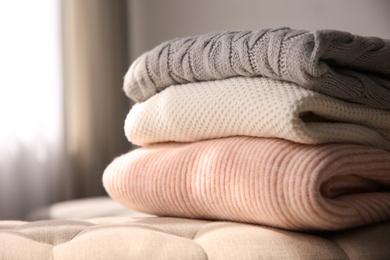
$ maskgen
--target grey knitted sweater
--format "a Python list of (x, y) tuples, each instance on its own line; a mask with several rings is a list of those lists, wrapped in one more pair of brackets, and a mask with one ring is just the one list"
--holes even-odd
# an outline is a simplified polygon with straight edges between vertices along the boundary
[(322, 30), (311, 32), (286, 28), (252, 31), (220, 32), (186, 38), (176, 39), (160, 44), (134, 61), (125, 75), (124, 90), (128, 97), (137, 102), (143, 101), (166, 88), (172, 85), (182, 84), (190, 82), (216, 80), (239, 76), (246, 76), (251, 77), (262, 76), (296, 83), (302, 87), (330, 96), (352, 102), (383, 109), (390, 109), (390, 40), (381, 39), (376, 37), (366, 37), (355, 35), (345, 32), (330, 30)]

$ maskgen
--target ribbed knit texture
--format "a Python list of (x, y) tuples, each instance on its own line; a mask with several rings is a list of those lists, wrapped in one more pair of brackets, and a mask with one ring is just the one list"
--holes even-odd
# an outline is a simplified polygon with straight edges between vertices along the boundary
[(312, 144), (342, 142), (363, 144), (390, 149), (390, 111), (370, 108), (366, 106), (354, 104), (326, 96), (300, 87), (295, 84), (262, 77), (237, 77), (229, 79), (185, 84), (172, 86), (142, 103), (135, 104), (130, 111), (125, 122), (125, 134), (130, 142), (141, 146), (153, 143), (172, 141), (183, 142), (192, 142), (207, 139), (234, 136), (277, 137), (301, 143)]
[(175, 143), (158, 144), (137, 149), (115, 159), (106, 169), (103, 176), (104, 187), (111, 197), (128, 207), (140, 211), (156, 215), (227, 220), (269, 225), (294, 230), (337, 230), (369, 224), (390, 219), (390, 153), (384, 150), (366, 146), (346, 144), (312, 145), (303, 145), (279, 139), (240, 137), (231, 137), (183, 144)]
[(286, 28), (280, 28), (272, 30), (267, 29), (256, 31), (220, 32), (173, 40), (161, 44), (138, 58), (130, 67), (125, 77), (124, 88), (127, 95), (136, 102), (144, 101), (162, 90), (172, 85), (200, 81), (223, 79), (236, 76), (263, 76), (296, 83), (303, 87), (334, 97), (357, 103), (364, 104), (377, 108), (390, 109), (390, 41), (373, 37), (366, 37), (355, 35), (345, 32), (330, 30), (322, 30), (311, 32)]

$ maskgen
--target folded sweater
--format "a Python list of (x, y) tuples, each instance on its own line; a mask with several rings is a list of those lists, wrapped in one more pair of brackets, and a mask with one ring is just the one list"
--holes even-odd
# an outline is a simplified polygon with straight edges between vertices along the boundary
[(274, 137), (281, 138), (301, 143), (312, 144), (344, 142), (370, 145), (390, 150), (390, 111), (370, 108), (366, 106), (354, 104), (320, 94), (300, 87), (296, 84), (262, 77), (236, 77), (223, 80), (209, 81), (172, 86), (157, 94), (144, 102), (135, 104), (131, 109), (125, 121), (125, 133), (129, 141), (137, 145), (141, 146), (153, 143), (173, 141), (180, 142), (192, 142), (207, 139), (234, 136)]
[(369, 224), (390, 219), (390, 153), (384, 150), (362, 145), (342, 144), (314, 145), (303, 145), (279, 139), (240, 137), (232, 137), (189, 143), (170, 143), (158, 144), (136, 149), (115, 159), (106, 169), (103, 176), (104, 187), (110, 196), (125, 206), (136, 210), (155, 215), (237, 221), (267, 225), (294, 230), (337, 230)]
[(200, 81), (223, 79), (236, 76), (263, 76), (296, 83), (303, 87), (334, 97), (357, 103), (364, 104), (377, 108), (390, 109), (390, 40), (355, 35), (345, 32), (330, 30), (320, 30), (311, 32), (286, 28), (252, 31), (220, 32), (172, 40), (161, 44), (140, 56), (130, 67), (125, 77), (124, 88), (127, 95), (136, 102), (144, 101), (162, 90), (172, 85)]

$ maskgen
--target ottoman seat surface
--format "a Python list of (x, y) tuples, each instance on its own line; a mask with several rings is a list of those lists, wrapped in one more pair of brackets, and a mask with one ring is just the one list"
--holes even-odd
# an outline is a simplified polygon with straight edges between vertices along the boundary
[(294, 232), (262, 226), (231, 222), (212, 221), (178, 218), (151, 217), (147, 218), (113, 217), (105, 217), (83, 220), (52, 220), (25, 222), (21, 221), (0, 221), (0, 259), (150, 259), (388, 259), (390, 255), (390, 222), (367, 226), (361, 228), (335, 232), (309, 233)]

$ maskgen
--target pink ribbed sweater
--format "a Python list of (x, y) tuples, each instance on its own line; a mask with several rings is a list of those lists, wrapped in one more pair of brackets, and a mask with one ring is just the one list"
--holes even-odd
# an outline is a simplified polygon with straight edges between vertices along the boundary
[(115, 159), (106, 169), (103, 176), (103, 183), (110, 196), (129, 208), (162, 216), (170, 216), (227, 220), (261, 224), (293, 230), (337, 230), (364, 225), (390, 219), (390, 152), (367, 146), (348, 144), (305, 145), (285, 140), (250, 137), (229, 137), (189, 143), (165, 143), (152, 145), (134, 150)]

